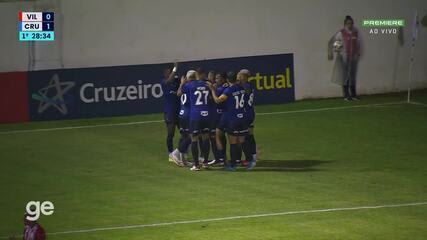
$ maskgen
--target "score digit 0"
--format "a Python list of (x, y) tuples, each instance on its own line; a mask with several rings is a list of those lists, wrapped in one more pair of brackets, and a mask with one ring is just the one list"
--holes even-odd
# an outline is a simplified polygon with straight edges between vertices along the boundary
[(49, 21), (53, 22), (54, 20), (54, 12), (43, 12), (42, 15), (42, 20), (43, 22), (48, 21)]

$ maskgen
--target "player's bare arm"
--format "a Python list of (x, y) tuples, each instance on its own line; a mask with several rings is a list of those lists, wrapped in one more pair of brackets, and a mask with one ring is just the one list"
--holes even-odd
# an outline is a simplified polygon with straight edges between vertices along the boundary
[(209, 83), (207, 83), (209, 87), (211, 90), (212, 96), (215, 103), (218, 104), (222, 103), (226, 101), (228, 97), (226, 95), (222, 94), (222, 95), (218, 97), (216, 93), (216, 85), (212, 84), (208, 82)]
[(174, 66), (167, 79), (166, 80), (166, 84), (169, 84), (173, 82), (174, 78), (178, 68), (178, 62), (174, 62)]
[(177, 92), (177, 95), (180, 96), (183, 94), (182, 89), (182, 88), (187, 81), (187, 78), (185, 76), (181, 76), (180, 85)]

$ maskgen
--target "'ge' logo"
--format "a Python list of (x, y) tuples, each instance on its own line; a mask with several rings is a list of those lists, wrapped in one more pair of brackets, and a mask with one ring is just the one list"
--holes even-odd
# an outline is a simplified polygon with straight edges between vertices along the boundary
[(26, 206), (26, 210), (27, 214), (26, 219), (30, 221), (35, 221), (39, 219), (41, 213), (44, 215), (48, 216), (53, 214), (54, 212), (54, 207), (53, 203), (49, 201), (45, 201), (41, 203), (38, 201), (29, 201)]

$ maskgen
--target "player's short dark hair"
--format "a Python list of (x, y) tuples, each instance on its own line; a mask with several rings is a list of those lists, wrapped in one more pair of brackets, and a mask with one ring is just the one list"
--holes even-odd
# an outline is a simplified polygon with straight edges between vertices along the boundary
[(213, 70), (211, 70), (207, 73), (210, 74), (214, 74), (214, 76), (216, 72)]
[(201, 74), (205, 74), (205, 72), (203, 68), (200, 67), (196, 69), (196, 72), (201, 75)]
[(230, 83), (234, 83), (237, 82), (237, 74), (233, 71), (229, 71), (227, 74), (227, 78)]
[(217, 74), (221, 76), (220, 77), (226, 80), (227, 78), (227, 73), (226, 72), (222, 72)]

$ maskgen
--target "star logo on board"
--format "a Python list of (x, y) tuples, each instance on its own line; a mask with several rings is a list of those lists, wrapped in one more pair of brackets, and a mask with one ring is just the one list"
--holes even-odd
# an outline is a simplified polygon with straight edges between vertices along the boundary
[(37, 93), (33, 93), (32, 96), (33, 99), (40, 101), (38, 109), (38, 113), (40, 114), (47, 110), (51, 106), (55, 108), (65, 116), (68, 112), (65, 99), (64, 98), (65, 94), (73, 87), (75, 86), (75, 82), (67, 81), (69, 82), (60, 82), (58, 74), (54, 74), (51, 79), (49, 83), (46, 87), (40, 89)]

